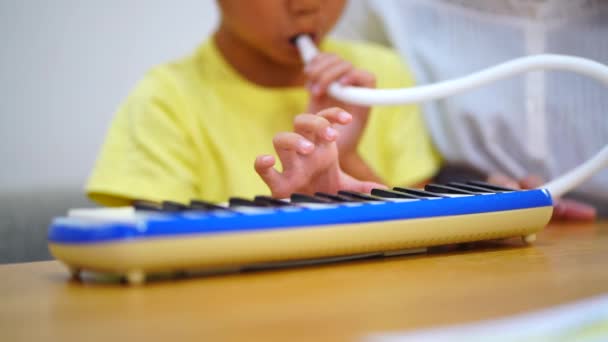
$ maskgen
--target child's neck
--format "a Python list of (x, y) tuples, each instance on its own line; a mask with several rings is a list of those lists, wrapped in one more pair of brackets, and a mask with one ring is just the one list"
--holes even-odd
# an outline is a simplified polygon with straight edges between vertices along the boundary
[(228, 30), (221, 26), (215, 33), (213, 38), (221, 54), (226, 60), (238, 73), (251, 82), (264, 87), (289, 87), (304, 86), (306, 79), (301, 66), (287, 66), (276, 63), (266, 56), (244, 42)]

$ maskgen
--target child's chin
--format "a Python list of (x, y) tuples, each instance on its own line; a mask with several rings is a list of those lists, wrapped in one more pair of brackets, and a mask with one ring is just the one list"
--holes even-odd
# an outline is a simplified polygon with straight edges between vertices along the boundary
[(269, 57), (276, 63), (283, 66), (302, 66), (303, 62), (297, 48), (290, 48), (288, 49), (283, 49), (274, 54)]
[(279, 64), (285, 66), (296, 67), (300, 67), (304, 64), (299, 55), (299, 54), (294, 55), (296, 56), (286, 56), (281, 58), (277, 60), (274, 60)]

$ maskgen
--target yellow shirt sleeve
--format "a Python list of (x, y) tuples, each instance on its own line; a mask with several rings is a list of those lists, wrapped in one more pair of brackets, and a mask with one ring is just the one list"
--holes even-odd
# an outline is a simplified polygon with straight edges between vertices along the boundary
[(94, 171), (87, 186), (87, 191), (90, 198), (104, 205), (125, 205), (135, 198), (155, 201), (166, 200), (184, 201), (193, 197), (196, 193), (196, 176), (195, 168), (198, 163), (187, 128), (177, 91), (171, 85), (171, 77), (161, 67), (148, 73), (119, 109), (112, 123)]

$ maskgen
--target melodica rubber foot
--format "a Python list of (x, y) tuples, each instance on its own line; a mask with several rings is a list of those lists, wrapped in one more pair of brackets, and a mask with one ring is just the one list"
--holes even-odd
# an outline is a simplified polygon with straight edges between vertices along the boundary
[(146, 277), (145, 273), (143, 271), (139, 270), (133, 270), (128, 272), (125, 276), (127, 281), (129, 285), (134, 286), (141, 285), (145, 283)]
[(522, 240), (526, 243), (529, 243), (527, 244), (534, 242), (536, 239), (536, 234), (532, 234), (528, 235), (522, 236)]

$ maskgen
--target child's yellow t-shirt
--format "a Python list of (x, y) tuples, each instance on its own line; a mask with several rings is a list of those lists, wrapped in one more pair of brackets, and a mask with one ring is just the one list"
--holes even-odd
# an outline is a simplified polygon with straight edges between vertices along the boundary
[[(269, 88), (256, 85), (243, 78), (223, 58), (211, 38), (191, 56), (179, 61), (152, 69), (137, 86), (116, 113), (86, 189), (90, 198), (104, 205), (123, 205), (134, 199), (143, 199), (155, 201), (168, 200), (187, 202), (194, 198), (221, 202), (232, 196), (251, 197), (262, 194), (269, 194), (269, 190), (255, 171), (253, 165), (257, 155), (274, 153), (272, 139), (277, 132), (293, 131), (293, 118), (307, 109), (309, 95), (304, 88)], [(438, 156), (433, 149), (421, 116), (416, 106), (373, 107), (365, 132), (359, 145), (359, 153), (388, 185), (410, 185), (432, 177), (439, 166)], [(321, 50), (335, 53), (359, 68), (367, 70), (376, 75), (378, 88), (408, 87), (413, 85), (412, 75), (404, 68), (396, 54), (376, 45), (326, 40)]]

